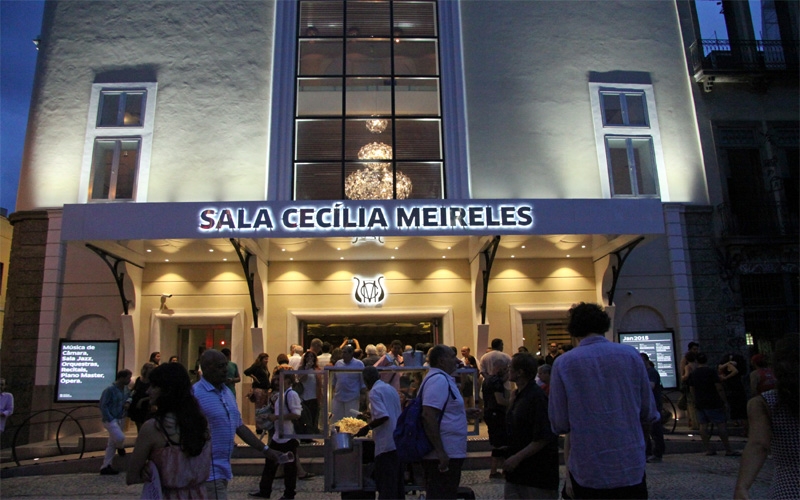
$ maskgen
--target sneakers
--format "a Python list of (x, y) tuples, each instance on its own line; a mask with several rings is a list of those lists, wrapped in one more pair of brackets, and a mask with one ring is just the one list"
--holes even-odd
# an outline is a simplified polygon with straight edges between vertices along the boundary
[(658, 463), (662, 462), (662, 457), (652, 455), (648, 457), (647, 456), (646, 462), (649, 463)]
[(100, 471), (100, 475), (116, 475), (120, 472), (116, 470), (109, 465), (104, 468), (103, 467)]
[(125, 448), (119, 448), (117, 449), (117, 453), (120, 457), (124, 457), (126, 454), (126, 452)]

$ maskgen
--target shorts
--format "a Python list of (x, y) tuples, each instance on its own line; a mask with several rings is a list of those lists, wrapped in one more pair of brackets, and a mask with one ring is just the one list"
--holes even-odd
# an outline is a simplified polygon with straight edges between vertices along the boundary
[(727, 423), (727, 415), (724, 408), (716, 408), (714, 409), (696, 409), (697, 419), (700, 424), (706, 424), (711, 423), (716, 424)]

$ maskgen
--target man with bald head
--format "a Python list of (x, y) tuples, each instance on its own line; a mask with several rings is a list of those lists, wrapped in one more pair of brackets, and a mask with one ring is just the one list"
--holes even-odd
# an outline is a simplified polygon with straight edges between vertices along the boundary
[[(332, 410), (334, 423), (346, 417), (355, 417), (358, 413), (361, 393), (365, 391), (366, 388), (362, 380), (361, 372), (364, 368), (363, 362), (354, 358), (354, 346), (347, 344), (342, 349), (342, 359), (338, 360), (334, 366), (334, 371), (332, 375), (332, 384), (334, 392), (333, 397), (333, 406)], [(346, 370), (358, 370), (358, 373), (336, 373), (335, 369)]]
[(212, 444), (212, 466), (206, 486), (208, 498), (227, 499), (227, 484), (233, 478), (230, 461), (234, 447), (234, 436), (238, 435), (248, 445), (263, 452), (268, 459), (277, 460), (281, 454), (263, 443), (243, 422), (233, 394), (226, 385), (228, 359), (219, 351), (210, 349), (203, 352), (199, 361), (202, 372), (201, 378), (193, 387), (193, 392), (203, 413), (208, 421)]

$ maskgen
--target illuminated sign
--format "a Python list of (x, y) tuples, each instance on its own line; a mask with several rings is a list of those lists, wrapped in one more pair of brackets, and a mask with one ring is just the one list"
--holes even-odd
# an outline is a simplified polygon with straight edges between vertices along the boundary
[(531, 228), (534, 224), (533, 206), (527, 205), (509, 204), (425, 205), (398, 205), (391, 207), (379, 204), (359, 205), (336, 202), (330, 205), (296, 205), (279, 208), (270, 206), (251, 208), (223, 207), (202, 209), (198, 215), (198, 228), (200, 232), (239, 233), (255, 233), (268, 234), (272, 232), (288, 233), (295, 232), (355, 233), (366, 232), (370, 233), (403, 230), (474, 230), (491, 229), (504, 231)]
[(654, 364), (660, 375), (662, 384), (666, 388), (678, 388), (678, 378), (676, 366), (673, 332), (665, 331), (657, 331), (655, 332), (640, 332), (618, 333), (620, 343), (633, 346), (638, 351), (647, 354), (650, 360)]
[(382, 246), (385, 244), (384, 238), (380, 236), (364, 236), (362, 237), (355, 237), (352, 241), (352, 245), (357, 246), (363, 243), (373, 243)]
[(236, 238), (293, 238), (423, 236), (468, 236), (580, 234), (664, 234), (664, 216), (660, 199), (638, 199), (615, 198), (611, 199), (541, 199), (391, 200), (293, 201), (289, 200), (144, 203), (65, 204), (61, 235), (63, 241)]
[(386, 299), (387, 293), (383, 284), (384, 276), (380, 275), (378, 277), (366, 278), (358, 276), (353, 277), (354, 283), (353, 297), (356, 303), (362, 306), (378, 306), (383, 304)]

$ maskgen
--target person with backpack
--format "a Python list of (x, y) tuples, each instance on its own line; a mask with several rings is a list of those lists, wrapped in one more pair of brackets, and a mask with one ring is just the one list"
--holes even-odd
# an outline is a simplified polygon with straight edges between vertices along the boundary
[(396, 449), (393, 433), (399, 416), (401, 412), (399, 394), (392, 386), (382, 381), (378, 370), (373, 366), (367, 366), (362, 373), (363, 380), (368, 390), (369, 404), (371, 420), (356, 433), (356, 437), (366, 436), (371, 429), (375, 446), (375, 481), (379, 499), (405, 499), (405, 493), (403, 473)]
[[(421, 386), (417, 397), (422, 398), (422, 419), (425, 433), (433, 447), (433, 451), (424, 456), (422, 462), (428, 499), (456, 499), (461, 476), (461, 472), (467, 453), (467, 414), (462, 396), (452, 375), (457, 369), (456, 355), (449, 346), (441, 344), (433, 347), (428, 354), (430, 369)], [(470, 413), (480, 413), (475, 409), (470, 409)]]

